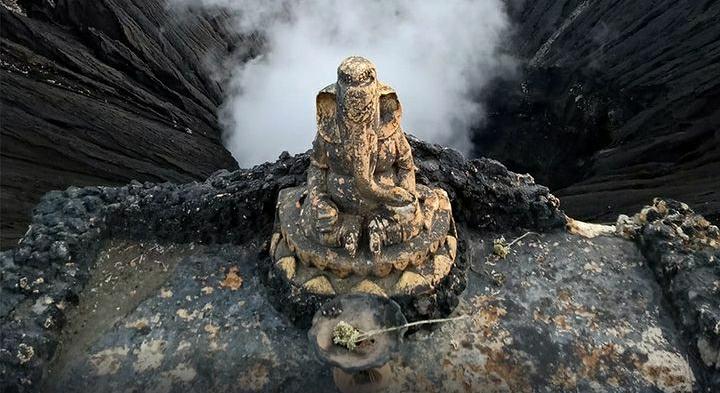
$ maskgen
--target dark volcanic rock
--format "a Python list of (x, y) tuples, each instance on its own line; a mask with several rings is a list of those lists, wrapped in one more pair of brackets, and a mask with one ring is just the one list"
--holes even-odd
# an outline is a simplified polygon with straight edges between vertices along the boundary
[[(207, 53), (220, 59), (236, 48), (252, 49), (258, 44), (249, 37), (233, 37), (224, 27), (221, 13), (178, 20), (159, 0), (19, 1), (28, 16), (1, 7), (3, 237), (7, 240), (25, 232), (22, 216), (42, 191), (69, 185), (131, 183), (122, 187), (88, 186), (50, 192), (34, 207), (31, 226), (16, 247), (0, 254), (0, 391), (333, 391), (330, 373), (308, 356), (305, 331), (294, 326), (272, 301), (272, 292), (264, 283), (260, 254), (270, 235), (278, 190), (304, 182), (308, 155), (291, 156), (244, 171), (219, 170), (200, 183), (172, 184), (201, 178), (218, 169), (236, 166), (222, 146), (214, 115), (222, 94), (218, 82), (203, 66)], [(582, 238), (562, 231), (565, 219), (554, 196), (527, 175), (514, 174), (494, 159), (464, 160), (458, 152), (412, 140), (420, 182), (445, 188), (451, 197), (469, 270), (456, 313), (470, 313), (471, 319), (409, 334), (401, 361), (393, 365), (399, 390), (568, 391), (718, 391), (719, 305), (718, 246), (702, 241), (718, 234), (684, 205), (666, 200), (666, 208), (643, 209), (627, 233), (638, 243), (615, 237)], [(567, 2), (511, 2), (518, 27), (518, 51), (529, 60), (527, 83), (500, 86), (505, 100), (496, 100), (487, 129), (513, 126), (512, 144), (481, 132), (482, 147), (519, 168), (532, 170), (561, 190), (572, 212), (585, 217), (609, 217), (608, 212), (635, 209), (658, 193), (682, 198), (710, 215), (718, 212), (718, 78), (718, 2)], [(528, 231), (539, 232), (515, 244), (503, 260), (492, 253), (493, 239), (503, 236), (509, 239)]]
[[(277, 190), (304, 182), (308, 156), (282, 154), (279, 161), (236, 172), (218, 171), (204, 182), (178, 185), (133, 182), (125, 187), (75, 187), (47, 194), (35, 209), (32, 227), (16, 249), (1, 253), (0, 302), (1, 343), (0, 384), (4, 391), (207, 391), (334, 391), (330, 372), (310, 357), (305, 330), (296, 327), (273, 300), (273, 288), (265, 285), (262, 253), (271, 233)], [(670, 203), (671, 210), (640, 213), (646, 220), (628, 228), (640, 245), (618, 237), (584, 238), (561, 231), (565, 218), (547, 189), (489, 159), (464, 161), (457, 152), (411, 139), (420, 181), (442, 186), (451, 194), (467, 265), (467, 286), (454, 313), (468, 313), (472, 318), (407, 335), (400, 362), (394, 363), (396, 391), (480, 390), (485, 391), (712, 391), (719, 386), (712, 361), (718, 336), (712, 331), (718, 308), (713, 283), (718, 281), (717, 262), (707, 251), (716, 230), (681, 204)], [(536, 231), (512, 246), (506, 259), (493, 254), (493, 240), (501, 236), (511, 239), (528, 230)], [(672, 237), (655, 236), (650, 228), (682, 226), (688, 242), (665, 248)], [(665, 263), (678, 264), (676, 254), (693, 263), (669, 275), (657, 271)]]
[[(56, 191), (46, 194), (34, 211), (31, 227), (15, 249), (2, 253), (0, 312), (3, 351), (0, 355), (0, 374), (4, 386), (17, 386), (32, 390), (48, 361), (55, 353), (66, 319), (65, 308), (77, 304), (97, 262), (97, 255), (104, 239), (115, 238), (178, 243), (233, 244), (260, 252), (261, 245), (270, 238), (278, 190), (303, 183), (309, 159), (305, 153), (293, 157), (283, 153), (277, 162), (260, 165), (250, 170), (218, 171), (202, 183), (162, 184), (133, 182), (123, 187), (71, 187), (63, 192)], [(467, 211), (457, 216), (458, 223), (469, 230), (490, 230), (500, 232), (523, 229), (545, 231), (561, 228), (565, 222), (564, 215), (557, 207), (557, 201), (546, 188), (535, 184), (527, 177), (510, 172), (497, 162), (487, 159), (466, 161), (455, 151), (423, 143), (413, 138), (411, 143), (417, 155), (418, 177), (422, 181), (442, 186), (453, 199), (453, 211)]]
[(715, 223), (720, 217), (720, 34), (720, 4), (716, 1), (631, 1), (542, 0), (544, 1), (508, 1), (516, 29), (510, 40), (515, 52), (524, 62), (524, 70), (519, 80), (500, 82), (487, 93), (489, 119), (475, 132), (476, 154), (497, 159), (507, 164), (511, 170), (530, 173), (553, 190), (563, 201), (564, 208), (572, 217), (612, 221), (619, 213), (638, 210), (656, 195), (686, 201)]
[[(494, 286), (485, 274), (470, 273), (470, 285), (460, 299), (459, 313), (471, 314), (471, 319), (447, 324), (430, 332), (422, 330), (405, 338), (400, 361), (394, 365), (397, 380), (389, 391), (481, 391), (588, 391), (594, 388), (603, 391), (689, 391), (694, 383), (677, 330), (661, 302), (661, 292), (632, 241), (605, 237), (591, 242), (571, 235), (556, 233), (525, 241), (495, 267), (507, 277), (504, 285)], [(168, 277), (116, 323), (89, 327), (67, 344), (75, 346), (82, 340), (89, 345), (75, 356), (64, 355), (51, 364), (44, 388), (47, 392), (120, 391), (131, 389), (149, 392), (190, 391), (336, 392), (329, 371), (312, 357), (305, 330), (295, 328), (270, 302), (269, 289), (259, 281), (255, 244), (198, 246), (183, 257), (152, 256), (144, 264), (156, 258), (169, 267)], [(117, 250), (134, 247), (135, 257), (155, 246), (122, 242), (108, 246), (97, 261), (106, 269), (85, 288), (96, 290), (81, 302), (94, 303), (105, 291), (128, 297), (126, 288), (104, 288), (106, 277), (116, 277)], [(473, 234), (470, 241), (477, 246), (471, 256), (481, 270), (491, 253), (492, 239)], [(244, 283), (236, 290), (221, 286), (226, 273), (237, 266)], [(572, 252), (581, 254), (568, 263), (566, 255)], [(94, 317), (113, 319), (102, 313)]]
[(715, 371), (708, 374), (707, 386), (720, 386), (720, 229), (692, 211), (686, 204), (672, 200), (656, 199), (652, 206), (647, 206), (631, 218), (620, 215), (616, 228), (624, 236), (636, 239), (651, 268), (664, 289), (678, 321), (693, 348), (693, 352), (707, 368)]
[(230, 34), (222, 13), (184, 15), (175, 13), (167, 7), (164, 0), (138, 1), (93, 1), (60, 0), (54, 1), (20, 1), (28, 16), (0, 6), (0, 64), (2, 151), (2, 246), (7, 247), (24, 233), (31, 209), (43, 193), (71, 185), (124, 184), (131, 180), (184, 182), (205, 177), (216, 170), (237, 168), (237, 164), (223, 147), (215, 113), (222, 98), (220, 60), (232, 55), (233, 45), (244, 43), (244, 49), (255, 47), (253, 41)]

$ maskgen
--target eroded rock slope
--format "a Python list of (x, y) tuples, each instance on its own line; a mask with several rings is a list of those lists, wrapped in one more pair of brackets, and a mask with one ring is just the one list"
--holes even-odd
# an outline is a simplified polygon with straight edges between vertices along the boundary
[(538, 181), (551, 187), (571, 216), (586, 219), (613, 221), (618, 214), (638, 210), (655, 196), (671, 197), (689, 203), (700, 213), (717, 223), (720, 216), (720, 26), (720, 3), (712, 0), (608, 1), (571, 0), (524, 1), (507, 1), (516, 27), (509, 41), (523, 68), (517, 79), (500, 82), (486, 93), (489, 119), (476, 133), (476, 154), (499, 159), (514, 171), (531, 173)]
[(164, 0), (136, 1), (127, 0), (83, 1), (74, 0), (4, 2), (0, 9), (0, 52), (1, 126), (2, 245), (6, 248), (24, 233), (32, 208), (45, 192), (70, 186), (124, 184), (131, 180), (183, 182), (203, 178), (221, 168), (233, 169), (238, 166), (223, 146), (216, 114), (222, 99), (222, 60), (238, 54), (233, 45), (242, 44), (246, 38), (235, 36), (226, 28), (227, 18), (221, 12), (185, 14), (167, 7)]

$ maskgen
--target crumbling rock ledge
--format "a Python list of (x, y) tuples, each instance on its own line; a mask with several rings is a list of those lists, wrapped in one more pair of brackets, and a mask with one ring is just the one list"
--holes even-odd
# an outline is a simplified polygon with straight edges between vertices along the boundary
[[(36, 391), (41, 383), (44, 391), (120, 390), (130, 387), (145, 391), (237, 391), (238, 377), (249, 390), (332, 391), (329, 373), (308, 357), (305, 334), (274, 309), (269, 290), (261, 281), (260, 254), (271, 232), (276, 197), (279, 189), (303, 183), (309, 157), (283, 153), (277, 161), (246, 170), (217, 172), (203, 182), (183, 184), (133, 182), (123, 187), (74, 187), (46, 194), (34, 210), (32, 224), (16, 249), (0, 253), (0, 388), (4, 391)], [(720, 385), (711, 358), (717, 354), (717, 305), (712, 286), (720, 275), (717, 269), (718, 252), (709, 242), (693, 249), (679, 243), (673, 251), (702, 262), (673, 273), (670, 286), (648, 269), (640, 248), (654, 271), (665, 256), (668, 239), (652, 235), (657, 217), (652, 216), (634, 232), (641, 248), (622, 238), (602, 236), (591, 240), (563, 232), (566, 218), (548, 189), (490, 159), (464, 160), (460, 153), (411, 138), (420, 182), (444, 188), (450, 195), (468, 260), (467, 289), (461, 294), (456, 312), (472, 314), (470, 322), (409, 335), (402, 362), (395, 366), (400, 386), (442, 391), (465, 385), (488, 391), (544, 389), (549, 391), (598, 389), (610, 391), (710, 391)], [(162, 269), (161, 288), (142, 288), (149, 293), (99, 329), (85, 331), (74, 322), (76, 305), (104, 291), (105, 275), (117, 268), (135, 269), (151, 251)], [(519, 242), (502, 261), (492, 253), (492, 240), (502, 235), (509, 239), (528, 230), (539, 234)], [(76, 334), (88, 343), (73, 356), (67, 355)], [(135, 258), (111, 256), (119, 250), (142, 250)], [(158, 252), (176, 247), (173, 255)], [(690, 293), (697, 286), (701, 297)], [(710, 225), (703, 232), (713, 236)]]
[(635, 239), (658, 280), (663, 288), (675, 314), (675, 318), (699, 355), (702, 362), (709, 370), (707, 385), (720, 387), (720, 230), (701, 216), (696, 214), (687, 204), (676, 201), (656, 198), (651, 206), (647, 206), (631, 218), (623, 215), (618, 218), (616, 229), (621, 236)]

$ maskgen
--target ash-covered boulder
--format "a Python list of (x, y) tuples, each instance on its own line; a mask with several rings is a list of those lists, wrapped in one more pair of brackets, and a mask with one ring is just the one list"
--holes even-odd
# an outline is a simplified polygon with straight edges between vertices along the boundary
[[(270, 236), (278, 190), (305, 182), (309, 157), (305, 154), (293, 156), (283, 152), (278, 161), (239, 171), (218, 171), (203, 182), (185, 184), (137, 182), (121, 187), (74, 187), (46, 194), (33, 212), (32, 224), (16, 248), (2, 253), (2, 294), (0, 319), (3, 327), (3, 348), (11, 348), (2, 353), (1, 374), (6, 384), (14, 385), (24, 380), (36, 383), (49, 359), (54, 355), (65, 320), (65, 307), (76, 303), (93, 272), (98, 251), (106, 239), (123, 238), (179, 243), (255, 245), (256, 249)], [(489, 160), (465, 160), (456, 152), (412, 139), (413, 148), (422, 154), (416, 159), (420, 175), (448, 190), (459, 210), (478, 202), (475, 212), (461, 215), (461, 220), (473, 228), (490, 228), (499, 231), (521, 228), (545, 230), (564, 226), (564, 216), (546, 188), (534, 184), (528, 178), (509, 172), (499, 163)], [(16, 355), (20, 344), (33, 349), (33, 355), (24, 361)], [(480, 203), (485, 196), (502, 204)], [(38, 302), (48, 307), (33, 307)], [(512, 220), (508, 212), (517, 215)]]
[[(118, 391), (129, 389), (148, 391), (250, 390), (255, 391), (334, 391), (330, 373), (308, 355), (306, 331), (297, 327), (280, 310), (265, 279), (262, 254), (271, 232), (278, 189), (303, 183), (309, 158), (304, 154), (293, 156), (285, 153), (275, 162), (236, 172), (218, 171), (202, 183), (162, 184), (133, 182), (125, 187), (75, 187), (47, 194), (35, 209), (32, 226), (17, 248), (2, 254), (0, 383), (4, 391)], [(469, 388), (487, 391), (572, 391), (593, 389), (605, 391), (711, 391), (717, 384), (705, 360), (714, 343), (711, 335), (697, 333), (707, 325), (705, 311), (690, 312), (687, 325), (676, 318), (684, 300), (698, 310), (717, 307), (687, 294), (695, 282), (676, 279), (673, 287), (655, 276), (656, 264), (646, 249), (620, 237), (602, 236), (590, 239), (564, 231), (565, 218), (552, 194), (526, 176), (514, 174), (493, 160), (465, 160), (456, 152), (412, 139), (419, 176), (423, 182), (443, 187), (451, 197), (467, 265), (466, 288), (454, 313), (472, 315), (469, 319), (409, 334), (403, 346), (401, 360), (394, 365), (396, 390), (436, 391)], [(514, 239), (525, 233), (525, 237), (511, 245), (504, 259), (493, 249), (497, 238)], [(670, 304), (663, 300), (675, 293), (679, 294)]]

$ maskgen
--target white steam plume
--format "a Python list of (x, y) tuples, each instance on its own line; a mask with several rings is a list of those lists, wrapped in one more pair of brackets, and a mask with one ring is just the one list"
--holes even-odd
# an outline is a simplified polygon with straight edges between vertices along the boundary
[(225, 130), (225, 144), (241, 166), (250, 166), (276, 157), (280, 151), (301, 152), (309, 148), (316, 130), (314, 100), (317, 91), (336, 80), (336, 66), (348, 55), (366, 56), (378, 66), (378, 78), (396, 89), (404, 108), (403, 127), (405, 131), (426, 140), (454, 147), (466, 153), (470, 150), (469, 127), (483, 116), (482, 106), (470, 97), (493, 77), (513, 67), (511, 59), (498, 53), (498, 47), (509, 26), (502, 0), (387, 0), (307, 1), (289, 0), (169, 0), (182, 5), (226, 8), (237, 14), (237, 29), (243, 33), (258, 31), (267, 39), (266, 53), (244, 64), (238, 64), (232, 75), (227, 98), (219, 114)]

